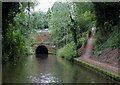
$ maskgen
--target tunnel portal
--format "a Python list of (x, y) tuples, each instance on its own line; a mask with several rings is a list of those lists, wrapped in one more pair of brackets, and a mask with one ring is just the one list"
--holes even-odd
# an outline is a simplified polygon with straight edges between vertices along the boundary
[(48, 54), (48, 50), (46, 46), (42, 45), (41, 45), (37, 47), (36, 50), (36, 54)]

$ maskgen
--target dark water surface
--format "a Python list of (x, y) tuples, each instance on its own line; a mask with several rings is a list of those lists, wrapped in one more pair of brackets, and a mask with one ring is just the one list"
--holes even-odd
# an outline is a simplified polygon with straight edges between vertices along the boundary
[(35, 83), (108, 83), (109, 81), (101, 77), (95, 73), (81, 66), (70, 62), (65, 60), (66, 59), (59, 58), (53, 55), (49, 55), (48, 58), (42, 59), (37, 58), (33, 55), (26, 57), (23, 59), (19, 60), (16, 64), (10, 63), (4, 64), (2, 67), (2, 79), (3, 83)]

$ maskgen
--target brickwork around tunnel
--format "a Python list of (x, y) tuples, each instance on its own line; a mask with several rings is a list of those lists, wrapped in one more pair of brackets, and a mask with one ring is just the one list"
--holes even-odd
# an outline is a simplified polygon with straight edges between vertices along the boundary
[(52, 46), (51, 44), (50, 35), (48, 31), (49, 30), (43, 29), (45, 30), (38, 32), (41, 33), (37, 36), (37, 40), (34, 40), (36, 41), (32, 43), (32, 47), (36, 49), (38, 46), (43, 45), (47, 47), (48, 51), (48, 53), (51, 53), (55, 51), (55, 46)]
[(39, 46), (43, 45), (48, 49), (48, 53), (54, 52), (55, 51), (55, 47), (50, 45), (49, 44), (51, 43), (47, 44), (42, 43), (44, 44), (39, 43), (35, 43), (37, 44), (33, 44), (33, 46), (31, 46), (37, 48)]

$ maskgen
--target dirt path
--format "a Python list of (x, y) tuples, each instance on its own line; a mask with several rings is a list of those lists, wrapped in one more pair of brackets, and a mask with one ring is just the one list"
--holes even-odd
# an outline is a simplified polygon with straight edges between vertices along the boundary
[(90, 58), (88, 57), (92, 55), (92, 50), (94, 46), (94, 32), (88, 40), (85, 50), (84, 54), (81, 56), (84, 56), (84, 58)]
[(93, 60), (89, 58), (92, 54), (92, 50), (94, 46), (94, 34), (93, 32), (90, 38), (89, 38), (87, 43), (85, 51), (83, 55), (77, 58), (78, 59), (79, 59), (93, 65), (93, 66), (101, 68), (105, 70), (107, 70), (113, 73), (118, 74), (118, 68), (116, 67), (111, 66), (105, 63), (103, 63)]

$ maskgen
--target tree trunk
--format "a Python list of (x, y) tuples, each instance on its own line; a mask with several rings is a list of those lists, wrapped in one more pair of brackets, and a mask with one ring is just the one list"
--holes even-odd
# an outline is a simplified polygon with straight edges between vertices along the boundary
[(104, 41), (107, 39), (106, 36), (104, 29), (104, 27), (102, 23), (100, 25), (100, 30), (102, 35), (104, 39)]
[(68, 30), (67, 33), (66, 44), (68, 43)]

